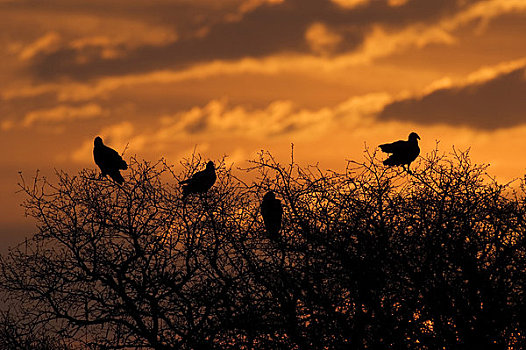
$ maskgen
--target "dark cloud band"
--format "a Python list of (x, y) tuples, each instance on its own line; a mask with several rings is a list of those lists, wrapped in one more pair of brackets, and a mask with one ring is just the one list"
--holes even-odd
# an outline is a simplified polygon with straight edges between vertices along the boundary
[(379, 115), (379, 119), (410, 121), (422, 124), (442, 124), (464, 126), (468, 126), (473, 128), (490, 130), (515, 126), (526, 122), (526, 89), (525, 68), (523, 67), (481, 83), (460, 87), (440, 89), (420, 98), (413, 98), (397, 101), (387, 105)]
[[(342, 39), (333, 53), (344, 52), (351, 52), (360, 45), (373, 26), (380, 25), (389, 30), (416, 23), (432, 23), (441, 18), (457, 11), (476, 1), (459, 1), (455, 0), (429, 1), (414, 0), (397, 7), (389, 6), (388, 1), (372, 1), (358, 8), (346, 9), (329, 0), (286, 0), (280, 3), (266, 3), (234, 20), (222, 14), (223, 18), (211, 20), (210, 12), (205, 18), (209, 19), (200, 24), (202, 31), (201, 35), (185, 30), (184, 23), (197, 23), (199, 16), (195, 9), (179, 7), (171, 24), (182, 34), (178, 41), (162, 46), (143, 46), (127, 50), (122, 48), (123, 54), (115, 58), (107, 58), (102, 54), (104, 47), (92, 47), (80, 49), (65, 47), (37, 56), (31, 63), (30, 69), (34, 76), (42, 80), (52, 80), (63, 77), (79, 80), (101, 77), (145, 72), (162, 69), (182, 69), (193, 64), (215, 60), (227, 60), (248, 57), (260, 57), (287, 52), (302, 53), (312, 53), (311, 48), (306, 41), (305, 34), (309, 27), (315, 23), (323, 23)], [(197, 19), (194, 21), (180, 21), (182, 9), (188, 11), (188, 16)], [(170, 8), (163, 15), (163, 23), (170, 23), (167, 18)], [(159, 9), (166, 5), (158, 4)]]

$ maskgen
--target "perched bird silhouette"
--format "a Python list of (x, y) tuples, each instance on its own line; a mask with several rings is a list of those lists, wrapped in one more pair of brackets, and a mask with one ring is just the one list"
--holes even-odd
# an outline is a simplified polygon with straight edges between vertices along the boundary
[(100, 177), (105, 177), (103, 176), (109, 175), (113, 180), (119, 184), (123, 184), (124, 180), (119, 170), (126, 170), (128, 167), (127, 163), (123, 160), (121, 156), (113, 149), (103, 144), (102, 138), (97, 136), (94, 141), (94, 145), (93, 154), (95, 163), (97, 164), (101, 171)]
[(266, 230), (270, 238), (275, 239), (279, 238), (278, 234), (281, 228), (281, 225), (283, 210), (280, 200), (275, 198), (274, 192), (268, 191), (263, 198), (261, 205), (261, 214), (262, 214)]
[(386, 153), (392, 153), (387, 159), (383, 161), (383, 164), (389, 166), (401, 166), (405, 168), (406, 163), (407, 165), (407, 170), (411, 175), (411, 171), (409, 169), (410, 164), (416, 159), (420, 152), (420, 149), (418, 145), (419, 135), (414, 132), (410, 132), (409, 136), (407, 141), (401, 140), (392, 143), (384, 144), (379, 146), (382, 151)]
[(180, 184), (183, 184), (183, 199), (187, 197), (190, 193), (204, 193), (208, 191), (214, 184), (216, 180), (216, 176), (214, 163), (210, 160), (206, 165), (205, 169), (194, 174), (188, 179), (180, 182)]

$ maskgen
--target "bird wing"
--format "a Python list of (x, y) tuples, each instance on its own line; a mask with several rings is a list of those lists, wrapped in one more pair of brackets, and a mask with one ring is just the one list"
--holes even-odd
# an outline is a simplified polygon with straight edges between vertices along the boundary
[(215, 182), (215, 171), (210, 172), (205, 169), (194, 174), (189, 178), (180, 182), (180, 184), (197, 184), (211, 182)]
[(275, 230), (278, 231), (281, 229), (282, 218), (283, 214), (283, 209), (281, 203), (281, 201), (277, 199), (276, 198), (273, 202), (272, 219), (274, 223), (275, 227)]
[(93, 154), (95, 163), (101, 168), (103, 167), (105, 163), (104, 156), (102, 149), (96, 145), (95, 146), (93, 150)]
[(106, 146), (105, 151), (105, 156), (110, 164), (111, 167), (114, 168), (124, 170), (128, 169), (127, 168), (127, 163), (123, 160), (121, 156), (118, 152), (111, 148)]
[(188, 184), (201, 181), (199, 179), (203, 177), (203, 173), (205, 173), (205, 170), (203, 170), (195, 173), (187, 179), (179, 182), (181, 184)]
[(107, 171), (115, 169), (127, 170), (127, 164), (117, 152), (111, 148), (104, 145), (105, 146), (99, 147), (94, 147), (94, 159), (96, 164), (100, 167), (102, 171)]
[(409, 142), (405, 142), (396, 146), (398, 147), (391, 149), (386, 153), (392, 153), (388, 159), (384, 160), (383, 164), (385, 165), (394, 166), (398, 165), (409, 164), (416, 159), (420, 152), (420, 150), (417, 144), (413, 144)]
[(384, 144), (383, 144), (379, 146), (382, 151), (386, 153), (397, 153), (405, 151), (405, 150), (407, 146), (407, 141), (401, 140), (392, 143)]
[(281, 204), (281, 202), (278, 198), (273, 200), (263, 200), (261, 207), (261, 211), (264, 221), (266, 229), (275, 233), (280, 230), (283, 211)]
[(261, 204), (261, 213), (265, 221), (268, 216), (270, 208), (269, 204), (270, 204), (269, 200), (268, 200), (265, 198), (264, 198)]

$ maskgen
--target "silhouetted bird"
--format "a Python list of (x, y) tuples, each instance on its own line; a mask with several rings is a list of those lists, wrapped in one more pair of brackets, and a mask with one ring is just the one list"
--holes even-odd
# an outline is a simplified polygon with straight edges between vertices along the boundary
[(183, 199), (187, 197), (190, 193), (203, 193), (208, 191), (214, 184), (216, 180), (216, 176), (214, 163), (211, 161), (209, 161), (206, 166), (205, 170), (201, 171), (194, 174), (188, 179), (180, 182), (180, 184), (183, 184)]
[(383, 161), (383, 164), (389, 166), (401, 166), (405, 169), (404, 165), (408, 164), (407, 165), (407, 170), (410, 174), (411, 172), (409, 169), (410, 164), (416, 159), (420, 152), (420, 149), (418, 145), (418, 140), (421, 138), (413, 131), (409, 136), (407, 141), (401, 140), (391, 143), (387, 144), (383, 144), (379, 146), (382, 151), (388, 153), (392, 153), (387, 159)]
[(105, 177), (103, 176), (109, 175), (113, 180), (119, 184), (123, 184), (124, 180), (119, 170), (125, 170), (129, 167), (127, 164), (117, 152), (111, 148), (104, 145), (101, 137), (96, 137), (94, 141), (94, 147), (93, 151), (94, 159), (95, 163), (100, 167), (101, 173), (100, 177)]
[(283, 211), (282, 206), (280, 200), (275, 198), (274, 192), (270, 191), (264, 195), (261, 205), (261, 211), (263, 218), (266, 230), (270, 238), (275, 239), (279, 238), (278, 234), (281, 228), (281, 224)]

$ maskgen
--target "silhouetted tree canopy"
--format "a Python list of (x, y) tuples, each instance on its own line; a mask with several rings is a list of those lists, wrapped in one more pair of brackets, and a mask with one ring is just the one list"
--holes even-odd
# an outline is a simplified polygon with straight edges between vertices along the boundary
[[(472, 164), (466, 152), (439, 156), (437, 151), (418, 159), (413, 176), (396, 168), (385, 167), (372, 155), (362, 163), (349, 162), (344, 173), (322, 171), (316, 167), (301, 167), (293, 162), (283, 166), (265, 152), (246, 170), (254, 181), (239, 180), (223, 163), (218, 163), (216, 183), (208, 192), (182, 200), (180, 182), (203, 167), (199, 159), (190, 160), (181, 174), (163, 161), (156, 163), (131, 160), (125, 183), (120, 186), (109, 180), (99, 180), (95, 170), (83, 170), (75, 176), (59, 171), (53, 181), (37, 176), (33, 181), (20, 183), (26, 195), (25, 208), (38, 222), (38, 233), (0, 259), (0, 285), (6, 301), (5, 320), (16, 333), (0, 332), (0, 341), (26, 342), (39, 337), (58, 340), (72, 348), (127, 349), (326, 349), (373, 348), (432, 349), (449, 348), (484, 349), (519, 348), (526, 340), (525, 266), (526, 262), (524, 184), (513, 187), (497, 183), (486, 172), (486, 166)], [(260, 211), (261, 198), (271, 189), (282, 201), (283, 217), (279, 240), (269, 239)]]

